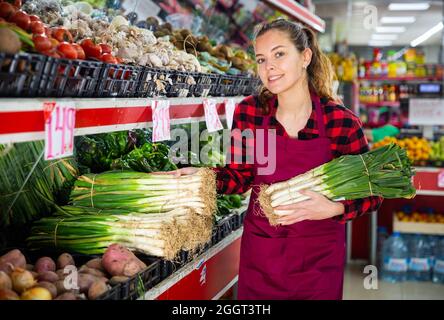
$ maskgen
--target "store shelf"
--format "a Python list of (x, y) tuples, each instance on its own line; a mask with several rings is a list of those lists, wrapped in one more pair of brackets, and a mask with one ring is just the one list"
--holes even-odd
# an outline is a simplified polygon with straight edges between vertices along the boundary
[(403, 76), (397, 77), (377, 76), (373, 76), (369, 77), (362, 77), (357, 79), (360, 81), (392, 81), (396, 82), (403, 81), (443, 81), (443, 79), (435, 76), (419, 77)]
[(299, 4), (293, 0), (266, 0), (266, 2), (274, 6), (281, 11), (286, 14), (306, 24), (311, 27), (317, 31), (322, 33), (325, 32), (325, 21), (309, 11), (308, 9)]
[(444, 168), (420, 167), (415, 167), (416, 173), (413, 179), (414, 185), (417, 190), (417, 195), (443, 196), (444, 196), (444, 188), (440, 188), (438, 185), (438, 175), (442, 172), (444, 172)]
[(141, 299), (148, 300), (203, 300), (218, 299), (231, 287), (237, 282), (239, 262), (240, 244), (243, 226), (229, 235), (220, 242), (157, 285), (149, 290), (145, 294)]
[(393, 230), (398, 232), (405, 233), (417, 233), (421, 234), (440, 235), (444, 235), (444, 223), (435, 223), (413, 222), (405, 222), (399, 221), (395, 216), (393, 223)]
[[(13, 99), (5, 98), (0, 101), (0, 143), (8, 143), (40, 140), (44, 139), (44, 126), (43, 103), (53, 101), (59, 102), (68, 101), (74, 101), (77, 107), (75, 136), (132, 129), (137, 128), (146, 128), (152, 126), (152, 111), (150, 106), (154, 98), (93, 98), (55, 99), (47, 98)], [(159, 100), (166, 99), (170, 100), (170, 117), (172, 125), (204, 120), (203, 98), (156, 98)], [(225, 99), (232, 98), (237, 104), (245, 97), (218, 97), (210, 99), (216, 100), (218, 112), (223, 117), (225, 112), (224, 103)]]
[(396, 108), (400, 106), (400, 102), (398, 101), (385, 101), (381, 102), (376, 102), (372, 103), (366, 102), (359, 102), (360, 105), (366, 107), (394, 107)]

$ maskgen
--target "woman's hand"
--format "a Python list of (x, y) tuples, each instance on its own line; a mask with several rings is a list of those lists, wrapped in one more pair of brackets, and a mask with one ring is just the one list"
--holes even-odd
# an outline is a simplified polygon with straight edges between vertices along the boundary
[(282, 225), (289, 225), (306, 220), (321, 220), (331, 218), (340, 215), (344, 213), (344, 207), (342, 203), (332, 201), (319, 193), (308, 190), (303, 190), (299, 192), (311, 198), (309, 199), (295, 204), (279, 206), (274, 209), (277, 210), (283, 210), (288, 211), (288, 214), (280, 216), (277, 222)]
[(190, 175), (195, 174), (198, 170), (199, 172), (199, 168), (193, 167), (186, 167), (184, 168), (183, 168), (171, 171), (161, 172), (155, 172), (152, 174), (158, 174), (162, 175), (168, 174), (176, 176), (174, 177), (179, 177), (183, 175)]

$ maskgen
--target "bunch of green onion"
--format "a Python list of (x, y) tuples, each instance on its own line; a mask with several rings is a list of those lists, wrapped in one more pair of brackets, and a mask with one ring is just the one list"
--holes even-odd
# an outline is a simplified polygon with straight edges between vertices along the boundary
[(212, 216), (216, 209), (216, 185), (215, 174), (211, 169), (201, 168), (196, 174), (177, 177), (169, 174), (154, 174), (129, 171), (111, 171), (98, 174), (89, 174), (79, 177), (70, 195), (70, 201), (75, 206), (90, 207), (102, 209), (122, 209), (133, 212), (148, 213), (164, 213), (180, 207), (192, 208), (196, 212), (205, 216)]
[(134, 213), (117, 209), (105, 210), (86, 207), (65, 206), (60, 208), (54, 216), (41, 219), (33, 224), (31, 235), (27, 240), (29, 247), (36, 249), (42, 249), (53, 248), (86, 254), (102, 254), (111, 243), (119, 243), (135, 251), (171, 260), (175, 258), (181, 249), (193, 249), (197, 246), (205, 244), (211, 237), (211, 219), (197, 214), (190, 208), (178, 208), (167, 213), (153, 214)]
[(264, 213), (272, 225), (276, 225), (276, 221), (279, 216), (288, 214), (289, 210), (275, 210), (279, 206), (297, 203), (309, 199), (309, 197), (301, 194), (301, 190), (308, 189), (320, 193), (334, 201), (359, 199), (371, 196), (380, 196), (386, 198), (414, 198), (416, 191), (412, 184), (413, 171), (405, 150), (394, 144), (390, 144), (359, 155), (344, 155), (295, 177), (289, 180), (262, 187), (259, 196), (259, 202)]

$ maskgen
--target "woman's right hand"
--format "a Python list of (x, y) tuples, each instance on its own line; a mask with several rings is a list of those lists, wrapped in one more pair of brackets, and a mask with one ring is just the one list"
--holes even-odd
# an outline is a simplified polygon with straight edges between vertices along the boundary
[(199, 171), (200, 168), (192, 167), (187, 167), (183, 168), (171, 171), (161, 172), (155, 172), (152, 174), (168, 174), (176, 176), (174, 177), (179, 177), (185, 175), (190, 175), (194, 174)]

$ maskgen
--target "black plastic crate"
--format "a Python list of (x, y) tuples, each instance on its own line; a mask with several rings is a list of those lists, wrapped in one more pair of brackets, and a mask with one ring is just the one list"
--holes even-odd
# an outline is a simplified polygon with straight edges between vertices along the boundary
[(249, 79), (245, 81), (243, 88), (243, 93), (241, 93), (245, 96), (253, 95), (254, 94), (258, 94), (262, 83), (260, 79), (258, 78), (247, 78)]
[(217, 87), (215, 94), (217, 96), (234, 96), (241, 95), (242, 93), (244, 78), (241, 76), (221, 75)]
[(215, 74), (205, 73), (196, 73), (196, 84), (192, 87), (193, 95), (196, 97), (205, 97), (213, 95), (214, 91), (214, 90), (218, 85), (220, 79), (219, 75)]
[(161, 260), (156, 258), (145, 256), (138, 256), (138, 258), (144, 262), (147, 266), (147, 268), (132, 277), (127, 281), (121, 284), (120, 285), (120, 300), (135, 300), (139, 298), (147, 291), (156, 285), (161, 281)]
[(93, 97), (98, 96), (97, 89), (102, 70), (103, 63), (96, 61), (74, 60), (55, 58), (49, 57), (42, 75), (42, 82), (39, 89), (39, 96), (48, 97)]
[(47, 61), (47, 57), (39, 54), (33, 54), (21, 53), (13, 55), (2, 53), (0, 53), (0, 97), (36, 97), (42, 81), (42, 74)]
[(193, 89), (197, 82), (197, 73), (176, 71), (172, 71), (171, 78), (172, 81), (167, 92), (167, 97), (191, 97), (193, 94)]
[(171, 89), (173, 83), (173, 79), (172, 79), (174, 72), (169, 70), (152, 68), (148, 67), (144, 67), (136, 90), (135, 97), (166, 97)]
[(104, 64), (100, 76), (99, 84), (97, 88), (97, 94), (101, 97), (137, 97), (137, 90), (140, 84), (140, 80), (144, 71), (144, 67), (119, 64)]

